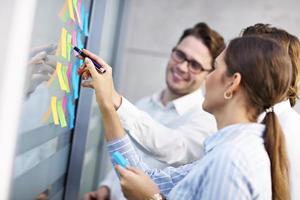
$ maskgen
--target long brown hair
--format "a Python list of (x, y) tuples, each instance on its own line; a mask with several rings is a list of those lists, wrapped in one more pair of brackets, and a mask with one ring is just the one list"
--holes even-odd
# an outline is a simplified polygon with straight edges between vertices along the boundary
[[(274, 41), (260, 37), (250, 36), (252, 37), (247, 37), (237, 38), (231, 41), (228, 46), (226, 51), (225, 58), (229, 76), (237, 72), (241, 74), (241, 84), (247, 96), (248, 102), (249, 119), (256, 122), (258, 115), (275, 104), (281, 101), (286, 97), (290, 83), (292, 70), (291, 62), (286, 50), (280, 45)], [(270, 159), (271, 166), (272, 188), (272, 200), (287, 200), (290, 198), (288, 172), (288, 160), (285, 145), (284, 135), (278, 121), (277, 117), (274, 112), (268, 112), (263, 122), (266, 126), (264, 133), (265, 147)]]
[(241, 35), (244, 36), (255, 35), (273, 39), (280, 43), (287, 51), (290, 57), (292, 64), (293, 70), (291, 84), (288, 91), (287, 96), (289, 99), (291, 106), (295, 106), (296, 102), (299, 98), (297, 94), (299, 90), (300, 84), (300, 43), (299, 39), (295, 36), (282, 29), (274, 27), (273, 27), (269, 24), (258, 23), (256, 24), (248, 27), (243, 30)]

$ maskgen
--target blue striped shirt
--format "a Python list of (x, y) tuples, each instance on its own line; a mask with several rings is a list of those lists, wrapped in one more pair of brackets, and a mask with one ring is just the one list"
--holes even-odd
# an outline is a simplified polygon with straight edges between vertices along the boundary
[(223, 199), (227, 200), (238, 199), (271, 199), (271, 185), (270, 162), (266, 151), (264, 147), (262, 135), (264, 130), (264, 125), (256, 123), (251, 123), (247, 124), (238, 124), (225, 127), (209, 138), (205, 141), (204, 146), (205, 155), (202, 159), (178, 168), (168, 167), (163, 170), (151, 169), (140, 159), (127, 136), (121, 139), (109, 142), (108, 149), (110, 154), (118, 150), (128, 161), (129, 165), (137, 167), (145, 171), (158, 186), (163, 194), (169, 199), (198, 199), (210, 199), (215, 200)]

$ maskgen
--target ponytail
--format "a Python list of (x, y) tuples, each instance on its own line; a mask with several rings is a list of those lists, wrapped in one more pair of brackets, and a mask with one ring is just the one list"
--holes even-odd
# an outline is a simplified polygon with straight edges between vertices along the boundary
[(267, 112), (264, 121), (264, 123), (266, 126), (264, 134), (265, 147), (270, 159), (271, 167), (272, 189), (272, 200), (290, 200), (289, 179), (289, 166), (287, 154), (286, 150), (285, 139), (283, 132), (278, 121), (278, 119), (273, 110)]

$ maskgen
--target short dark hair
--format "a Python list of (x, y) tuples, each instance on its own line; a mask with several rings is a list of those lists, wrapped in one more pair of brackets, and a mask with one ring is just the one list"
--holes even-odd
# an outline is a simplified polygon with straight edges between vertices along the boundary
[(178, 42), (178, 44), (184, 39), (189, 36), (193, 36), (202, 41), (204, 45), (208, 48), (211, 55), (213, 59), (212, 60), (212, 67), (214, 61), (219, 54), (224, 50), (226, 45), (225, 44), (223, 37), (216, 31), (210, 28), (206, 23), (202, 22), (198, 23), (194, 26), (194, 27), (186, 29), (183, 33)]

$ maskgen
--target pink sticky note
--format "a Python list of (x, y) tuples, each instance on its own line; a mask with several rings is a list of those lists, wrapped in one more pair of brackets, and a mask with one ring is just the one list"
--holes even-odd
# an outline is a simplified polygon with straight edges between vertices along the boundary
[(72, 65), (70, 62), (68, 65), (67, 73), (67, 77), (69, 85), (72, 86), (71, 81), (71, 75)]
[(66, 111), (67, 98), (66, 96), (63, 97), (62, 106), (65, 113)]
[(77, 32), (74, 30), (72, 33), (72, 44), (73, 46), (77, 46)]

